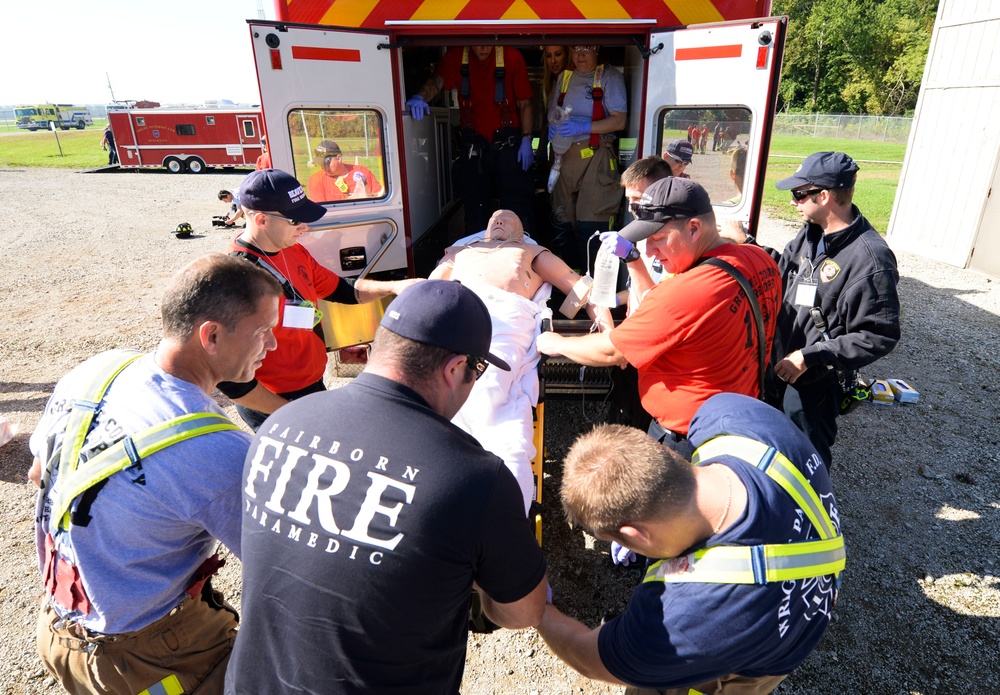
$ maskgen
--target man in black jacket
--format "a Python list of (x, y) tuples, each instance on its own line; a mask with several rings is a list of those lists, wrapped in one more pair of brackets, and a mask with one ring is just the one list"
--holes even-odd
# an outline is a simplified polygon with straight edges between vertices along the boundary
[[(778, 317), (767, 386), (767, 402), (783, 410), (808, 436), (829, 467), (832, 463), (831, 450), (836, 435), (841, 393), (840, 380), (850, 385), (858, 369), (891, 352), (900, 338), (897, 259), (884, 240), (852, 203), (858, 166), (847, 154), (837, 152), (818, 152), (807, 157), (793, 175), (776, 183), (778, 190), (791, 190), (792, 203), (806, 223), (780, 255), (772, 250), (782, 276), (784, 300)], [(754, 241), (749, 237), (734, 241)]]

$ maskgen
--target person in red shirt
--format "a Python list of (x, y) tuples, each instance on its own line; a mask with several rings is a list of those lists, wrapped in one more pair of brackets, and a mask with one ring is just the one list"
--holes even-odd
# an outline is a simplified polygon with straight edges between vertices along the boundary
[(526, 231), (531, 231), (533, 180), (527, 172), (534, 160), (531, 131), (533, 122), (532, 92), (523, 55), (515, 48), (499, 46), (452, 47), (444, 55), (435, 73), (406, 104), (413, 118), (418, 121), (430, 112), (429, 103), (442, 91), (458, 88), (461, 131), (459, 157), (455, 165), (454, 176), (458, 191), (465, 203), (465, 227), (468, 234), (484, 230), (494, 209), (492, 201), (499, 198), (499, 208), (512, 210), (522, 221)]
[(321, 202), (329, 202), (350, 199), (377, 198), (383, 194), (383, 187), (373, 172), (367, 168), (356, 164), (344, 164), (340, 146), (335, 141), (323, 140), (315, 150), (317, 156), (322, 162), (322, 169), (311, 176), (308, 183), (308, 192), (310, 199)]
[[(684, 455), (692, 453), (687, 437), (689, 423), (695, 412), (710, 396), (727, 391), (756, 397), (760, 392), (758, 359), (761, 338), (769, 355), (782, 295), (778, 266), (767, 253), (749, 244), (733, 244), (719, 236), (711, 201), (705, 189), (691, 179), (668, 177), (651, 184), (632, 208), (636, 219), (618, 234), (602, 235), (602, 242), (628, 263), (630, 273), (647, 273), (635, 243), (646, 239), (646, 254), (659, 260), (665, 272), (672, 274), (647, 292), (637, 310), (611, 331), (570, 338), (550, 332), (539, 335), (536, 348), (545, 355), (564, 356), (589, 367), (631, 364), (638, 369), (641, 406), (654, 418), (648, 429), (651, 437)], [(764, 324), (764, 337), (757, 335), (748, 301), (735, 279), (722, 269), (701, 262), (712, 256), (730, 263), (747, 278), (759, 304)]]
[(271, 159), (268, 148), (266, 137), (262, 136), (261, 141), (262, 154), (256, 159), (255, 170), (259, 171), (260, 170), (272, 168)]
[(297, 180), (282, 170), (268, 169), (249, 174), (240, 189), (240, 202), (246, 214), (247, 228), (230, 243), (229, 254), (241, 257), (271, 273), (282, 286), (284, 298), (279, 307), (279, 320), (274, 332), (278, 347), (268, 354), (249, 383), (222, 382), (218, 389), (235, 402), (240, 416), (255, 431), (270, 414), (289, 401), (325, 389), (323, 378), (327, 362), (326, 345), (317, 310), (319, 299), (345, 304), (369, 303), (391, 294), (398, 294), (407, 287), (422, 280), (416, 279), (383, 282), (366, 279), (356, 281), (343, 279), (317, 261), (297, 240), (308, 228), (308, 223), (317, 221), (327, 213), (326, 208), (308, 199)]

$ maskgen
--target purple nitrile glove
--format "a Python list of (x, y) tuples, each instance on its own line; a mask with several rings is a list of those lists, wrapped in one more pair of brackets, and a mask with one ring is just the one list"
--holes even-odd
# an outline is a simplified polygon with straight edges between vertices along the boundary
[(612, 541), (610, 553), (614, 563), (616, 565), (628, 566), (631, 562), (635, 562), (638, 560), (635, 552), (621, 545), (616, 542)]
[(553, 603), (553, 594), (551, 586), (547, 581), (546, 584), (546, 603), (551, 604)]
[(557, 131), (559, 134), (567, 137), (576, 137), (582, 135), (589, 135), (591, 132), (591, 122), (587, 121), (566, 121), (558, 126)]
[(610, 231), (600, 233), (601, 247), (618, 258), (626, 259), (632, 253), (635, 247), (633, 243), (621, 236), (618, 232)]
[(517, 156), (518, 162), (522, 165), (522, 169), (526, 171), (530, 168), (534, 160), (534, 154), (531, 143), (531, 138), (522, 137)]
[(548, 130), (548, 139), (551, 143), (556, 133), (556, 126), (554, 125), (549, 125)]
[(359, 182), (363, 185), (367, 185), (368, 183), (367, 179), (361, 171), (355, 171), (352, 176), (353, 180)]
[(430, 107), (419, 94), (413, 96), (405, 102), (405, 106), (410, 110), (412, 118), (418, 121), (422, 120), (423, 116), (430, 113)]

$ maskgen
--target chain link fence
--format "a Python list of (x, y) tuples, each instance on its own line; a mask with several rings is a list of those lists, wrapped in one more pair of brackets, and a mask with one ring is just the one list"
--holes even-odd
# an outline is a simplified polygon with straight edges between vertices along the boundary
[(913, 118), (885, 116), (837, 114), (797, 114), (777, 113), (772, 131), (776, 135), (853, 139), (899, 143), (906, 144)]

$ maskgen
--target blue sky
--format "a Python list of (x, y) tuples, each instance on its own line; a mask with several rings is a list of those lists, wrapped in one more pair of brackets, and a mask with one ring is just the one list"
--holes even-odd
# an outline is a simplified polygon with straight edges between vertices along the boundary
[(240, 103), (259, 103), (259, 99), (247, 19), (258, 19), (261, 7), (267, 19), (274, 19), (274, 0), (22, 0), (2, 3), (0, 21), (6, 28), (0, 47), (0, 104), (63, 103), (102, 104), (111, 102), (108, 76), (116, 99), (146, 99), (168, 104), (180, 103), (195, 104), (214, 99), (227, 99)]

